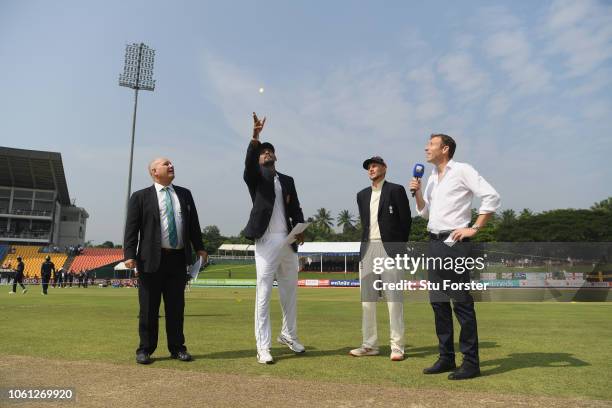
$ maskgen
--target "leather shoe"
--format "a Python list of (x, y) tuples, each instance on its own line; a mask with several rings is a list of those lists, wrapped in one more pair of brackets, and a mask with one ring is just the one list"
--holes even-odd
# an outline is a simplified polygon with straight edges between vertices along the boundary
[(449, 374), (448, 379), (451, 380), (459, 380), (468, 379), (480, 376), (480, 371), (479, 367), (471, 364), (467, 364), (464, 362), (457, 370)]
[(454, 361), (450, 361), (441, 359), (438, 359), (432, 366), (427, 368), (423, 369), (423, 374), (437, 374), (445, 372), (452, 371), (456, 369), (456, 365)]
[(174, 359), (178, 359), (178, 360), (186, 362), (191, 361), (193, 360), (192, 356), (186, 351), (179, 351), (175, 353), (171, 353), (171, 358)]
[(136, 354), (136, 362), (139, 364), (148, 365), (146, 364), (150, 364), (154, 361), (151, 358), (150, 354), (145, 352), (140, 352)]

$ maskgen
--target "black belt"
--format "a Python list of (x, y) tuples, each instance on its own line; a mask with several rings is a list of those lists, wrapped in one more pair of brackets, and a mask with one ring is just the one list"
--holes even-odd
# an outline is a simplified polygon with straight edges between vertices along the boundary
[(436, 233), (429, 232), (429, 238), (432, 240), (439, 240), (437, 241), (445, 240), (450, 236), (453, 231), (443, 231), (441, 232), (436, 234)]
[(163, 254), (178, 254), (184, 252), (184, 250), (183, 248), (179, 249), (173, 249), (165, 248), (161, 248), (162, 255)]

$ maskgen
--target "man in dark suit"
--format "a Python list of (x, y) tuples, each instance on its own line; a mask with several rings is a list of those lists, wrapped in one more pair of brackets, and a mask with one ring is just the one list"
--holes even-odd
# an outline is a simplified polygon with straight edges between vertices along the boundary
[[(261, 122), (253, 112), (254, 124), (253, 137), (248, 146), (245, 163), (244, 176), (253, 204), (248, 223), (244, 231), (246, 237), (255, 241), (255, 254), (257, 279), (255, 309), (255, 334), (257, 346), (257, 361), (262, 364), (272, 364), (274, 361), (270, 353), (271, 341), (271, 330), (269, 306), (275, 276), (278, 284), (283, 319), (282, 330), (276, 341), (286, 346), (296, 353), (304, 353), (305, 347), (298, 342), (296, 318), (297, 314), (296, 300), (298, 268), (297, 247), (296, 242), (289, 245), (285, 244), (288, 234), (296, 224), (304, 222), (303, 216), (293, 178), (276, 171), (275, 166), (276, 159), (274, 146), (269, 143), (260, 143), (259, 135), (265, 124), (265, 117)], [(301, 234), (297, 239), (298, 244), (304, 241)]]
[(195, 203), (189, 190), (172, 184), (175, 177), (174, 167), (170, 160), (162, 157), (152, 161), (149, 166), (149, 172), (154, 182), (152, 186), (133, 193), (129, 202), (124, 241), (125, 267), (136, 269), (140, 304), (139, 327), (140, 344), (136, 352), (136, 361), (141, 364), (148, 364), (152, 362), (151, 355), (157, 347), (158, 331), (158, 315), (162, 295), (164, 299), (167, 341), (171, 357), (183, 361), (189, 361), (193, 358), (187, 351), (183, 332), (186, 274), (186, 266), (191, 263), (191, 246), (205, 261), (208, 256), (203, 246), (199, 221)]
[(406, 252), (411, 225), (411, 213), (407, 195), (403, 186), (385, 181), (387, 166), (382, 157), (376, 156), (364, 161), (363, 168), (367, 170), (372, 184), (357, 194), (357, 202), (363, 231), (361, 240), (360, 257), (362, 264), (360, 271), (360, 280), (363, 317), (362, 322), (363, 343), (360, 347), (350, 351), (351, 355), (358, 357), (375, 355), (379, 354), (377, 340), (376, 315), (376, 303), (384, 291), (389, 312), (390, 324), (391, 361), (400, 361), (404, 359), (404, 338), (403, 293), (398, 290), (381, 290), (382, 283), (400, 283), (403, 274), (396, 267), (377, 272), (374, 267), (375, 259), (393, 258)]

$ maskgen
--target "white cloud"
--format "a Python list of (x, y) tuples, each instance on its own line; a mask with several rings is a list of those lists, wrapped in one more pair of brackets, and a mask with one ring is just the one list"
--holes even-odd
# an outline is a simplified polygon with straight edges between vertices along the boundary
[(411, 95), (415, 100), (415, 119), (422, 122), (427, 122), (446, 114), (446, 105), (442, 93), (436, 85), (435, 77), (433, 69), (428, 63), (421, 67), (411, 70), (407, 74), (407, 78), (410, 82)]
[(490, 115), (499, 117), (507, 113), (511, 107), (511, 101), (509, 97), (503, 93), (499, 93), (492, 96), (489, 100), (487, 104), (488, 111)]
[(561, 55), (564, 59), (564, 66), (567, 70), (566, 74), (571, 77), (584, 76), (595, 70), (612, 57), (612, 5), (588, 0), (577, 1), (559, 0), (552, 3), (545, 20), (545, 34), (550, 42), (548, 53)]
[(537, 93), (545, 90), (550, 86), (551, 75), (544, 66), (534, 55), (530, 42), (522, 29), (499, 31), (494, 33), (491, 37), (486, 40), (484, 45), (487, 55), (494, 60), (499, 62), (500, 67), (509, 77), (513, 84), (520, 93), (526, 94)]
[(582, 109), (582, 114), (586, 119), (591, 120), (597, 120), (604, 119), (608, 117), (612, 114), (612, 108), (611, 104), (607, 101), (601, 100), (590, 102)]
[(489, 87), (489, 77), (485, 72), (476, 67), (470, 55), (465, 52), (458, 52), (445, 55), (438, 60), (437, 69), (454, 90), (462, 94), (462, 97), (469, 100), (481, 96), (487, 92)]
[(570, 98), (577, 98), (590, 95), (604, 90), (612, 84), (612, 71), (609, 69), (601, 68), (585, 77), (581, 78), (581, 84), (571, 88), (564, 92), (565, 95)]

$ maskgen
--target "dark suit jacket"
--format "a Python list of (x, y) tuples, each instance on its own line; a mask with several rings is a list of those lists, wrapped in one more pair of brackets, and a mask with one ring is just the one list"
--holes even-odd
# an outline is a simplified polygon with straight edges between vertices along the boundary
[[(254, 240), (263, 236), (270, 222), (276, 196), (274, 188), (274, 171), (259, 165), (259, 150), (260, 142), (252, 140), (249, 144), (247, 151), (245, 162), (244, 178), (249, 190), (253, 205), (247, 225), (244, 230), (245, 237)], [(282, 189), (286, 223), (289, 232), (298, 223), (304, 222), (303, 212), (300, 205), (293, 178), (277, 172)], [(297, 252), (297, 246), (293, 244), (293, 249)]]
[[(393, 257), (406, 251), (406, 244), (409, 237), (412, 219), (411, 218), (411, 212), (405, 188), (401, 185), (385, 181), (382, 188), (378, 210), (378, 222), (382, 241), (388, 256)], [(372, 187), (368, 187), (357, 193), (357, 201), (362, 227), (362, 235), (360, 251), (361, 259), (365, 254), (369, 240), (370, 214), (370, 203), (372, 191)]]
[[(129, 201), (124, 240), (124, 253), (125, 259), (136, 259), (138, 272), (155, 273), (159, 268), (161, 253), (161, 232), (159, 207), (156, 189), (154, 185), (147, 188), (134, 192)], [(183, 239), (186, 263), (191, 261), (191, 245), (195, 251), (203, 250), (201, 231), (196, 208), (191, 192), (187, 189), (179, 186), (173, 185), (181, 206), (183, 231)]]
[(24, 272), (25, 266), (23, 262), (18, 262), (16, 269), (15, 269), (17, 277), (18, 276), (23, 276), (24, 274)]

